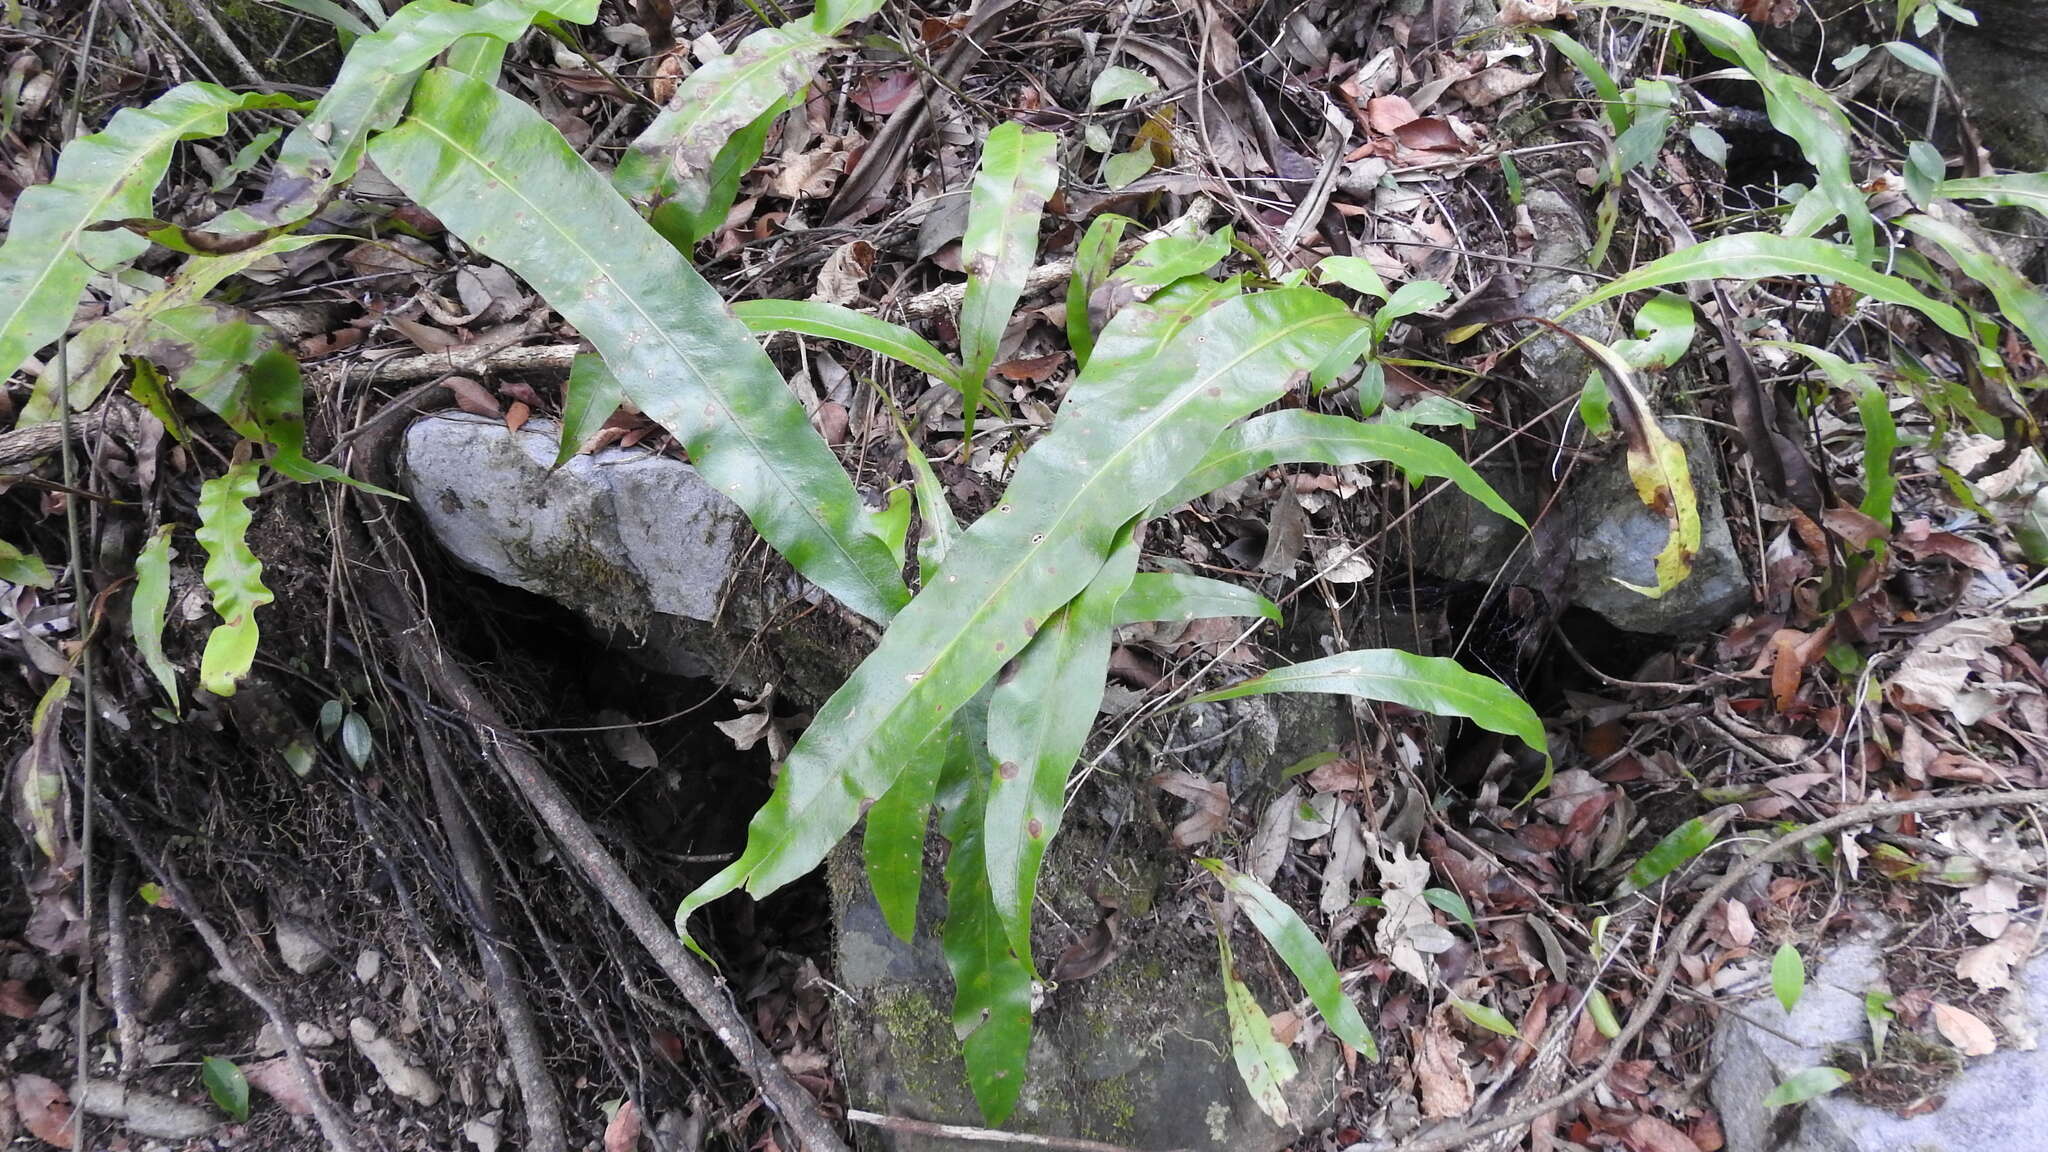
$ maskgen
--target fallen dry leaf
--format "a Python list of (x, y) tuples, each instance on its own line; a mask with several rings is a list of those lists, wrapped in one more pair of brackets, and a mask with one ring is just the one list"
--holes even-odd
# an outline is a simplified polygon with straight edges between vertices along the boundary
[(1931, 1008), (1937, 1031), (1966, 1056), (1984, 1056), (1996, 1051), (1998, 1046), (1995, 1035), (1984, 1021), (1966, 1010), (1937, 1001)]
[(0, 982), (0, 1014), (20, 1020), (33, 1020), (39, 1011), (40, 1003), (28, 993), (26, 984), (17, 978)]
[(1917, 638), (1888, 685), (1889, 694), (1900, 707), (1915, 711), (1965, 711), (1970, 724), (1988, 714), (1995, 701), (1989, 693), (1968, 687), (1974, 664), (1993, 648), (2012, 643), (2011, 624), (1997, 617), (1955, 620)]
[(503, 410), (496, 397), (479, 382), (471, 378), (459, 376), (450, 376), (441, 381), (454, 395), (457, 407), (464, 412), (495, 419), (503, 416)]
[(1701, 1152), (1697, 1144), (1683, 1132), (1658, 1117), (1642, 1114), (1632, 1118), (1624, 1135), (1633, 1152)]
[(1570, 0), (1506, 0), (1500, 9), (1499, 18), (1501, 24), (1508, 26), (1545, 23), (1556, 20), (1569, 11)]
[(1405, 96), (1387, 95), (1367, 100), (1366, 113), (1368, 126), (1375, 132), (1382, 135), (1391, 135), (1401, 126), (1418, 119), (1418, 114)]
[(1354, 886), (1362, 879), (1369, 851), (1361, 830), (1358, 812), (1354, 806), (1346, 805), (1339, 812), (1322, 877), (1323, 885), (1319, 907), (1326, 916), (1335, 916), (1351, 905)]
[(1228, 821), (1230, 805), (1228, 792), (1225, 784), (1205, 780), (1185, 771), (1155, 774), (1149, 781), (1152, 785), (1195, 804), (1195, 811), (1174, 827), (1172, 837), (1175, 845), (1184, 849), (1191, 849), (1206, 842), (1222, 830)]
[(1452, 1035), (1441, 1017), (1436, 1017), (1419, 1038), (1415, 1059), (1415, 1072), (1420, 1091), (1422, 1112), (1426, 1117), (1439, 1118), (1462, 1116), (1473, 1106), (1474, 1094), (1470, 1073), (1461, 1059), (1462, 1042)]
[(2009, 988), (2012, 967), (2024, 959), (2034, 934), (2032, 929), (2022, 923), (2011, 923), (1996, 940), (1965, 952), (1956, 965), (1957, 975), (1972, 981), (1982, 990)]
[(1475, 108), (1484, 107), (1531, 87), (1541, 79), (1542, 73), (1537, 71), (1525, 71), (1505, 66), (1486, 67), (1475, 75), (1452, 84), (1452, 91), (1469, 105)]
[(62, 1150), (74, 1147), (71, 1125), (72, 1111), (66, 1092), (53, 1081), (41, 1076), (23, 1073), (13, 1079), (13, 1095), (16, 1112), (29, 1133), (45, 1143)]
[(1290, 833), (1301, 798), (1297, 788), (1290, 786), (1269, 804), (1262, 816), (1247, 853), (1247, 871), (1262, 883), (1270, 886), (1286, 857), (1291, 838)]
[(604, 1152), (637, 1152), (642, 1126), (640, 1113), (635, 1102), (629, 1099), (621, 1104), (607, 1124), (603, 1140)]
[(285, 1055), (261, 1062), (242, 1065), (242, 1071), (248, 1083), (274, 1100), (290, 1114), (303, 1116), (313, 1114), (312, 1102)]

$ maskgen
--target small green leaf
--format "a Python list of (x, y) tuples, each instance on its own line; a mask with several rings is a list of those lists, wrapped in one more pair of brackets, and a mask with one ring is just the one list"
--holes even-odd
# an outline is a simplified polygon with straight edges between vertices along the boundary
[(162, 641), (168, 610), (170, 564), (175, 555), (171, 545), (172, 527), (167, 525), (158, 529), (138, 555), (136, 562), (136, 583), (130, 606), (130, 632), (137, 651), (165, 691), (175, 709), (180, 703), (176, 670), (163, 652)]
[(1153, 152), (1149, 146), (1142, 145), (1131, 150), (1106, 157), (1101, 164), (1101, 176), (1104, 184), (1110, 191), (1118, 191), (1128, 186), (1151, 171), (1156, 162)]
[(1926, 141), (1915, 141), (1909, 146), (1904, 175), (1908, 195), (1915, 205), (1924, 209), (1931, 203), (1946, 172), (1946, 162), (1938, 148)]
[(1232, 233), (1227, 227), (1205, 234), (1170, 234), (1153, 239), (1137, 251), (1111, 278), (1141, 290), (1160, 288), (1188, 277), (1204, 274), (1229, 255)]
[(1726, 810), (1719, 810), (1707, 816), (1689, 819), (1666, 834), (1655, 846), (1633, 865), (1616, 894), (1623, 895), (1647, 888), (1692, 860), (1712, 845), (1732, 814)]
[(1275, 1038), (1270, 1019), (1248, 987), (1237, 978), (1227, 938), (1219, 932), (1220, 963), (1232, 1057), (1242, 1079), (1255, 1104), (1276, 1124), (1285, 1127), (1295, 1123), (1282, 1086), (1299, 1072), (1289, 1050)]
[(1446, 913), (1463, 924), (1470, 930), (1476, 931), (1476, 920), (1468, 904), (1460, 894), (1452, 890), (1440, 888), (1427, 888), (1422, 893), (1423, 899), (1432, 906)]
[(1393, 321), (1434, 308), (1449, 298), (1450, 292), (1446, 286), (1436, 281), (1421, 280), (1407, 282), (1393, 292), (1386, 302), (1374, 315), (1375, 327), (1383, 333)]
[(241, 1069), (230, 1060), (209, 1056), (202, 1060), (202, 1081), (214, 1103), (237, 1122), (246, 1122), (250, 1114), (250, 1094), (249, 1085)]
[(1804, 993), (1806, 981), (1804, 961), (1797, 947), (1788, 941), (1780, 945), (1773, 957), (1771, 968), (1771, 982), (1774, 994), (1787, 1014), (1792, 1012)]
[(0, 539), (0, 580), (13, 584), (44, 589), (54, 588), (54, 579), (47, 566), (39, 556), (19, 549)]
[(260, 637), (255, 610), (273, 601), (274, 595), (262, 582), (263, 566), (245, 541), (253, 518), (245, 502), (258, 494), (260, 466), (253, 461), (234, 464), (225, 474), (202, 483), (198, 505), (200, 524), (195, 535), (208, 556), (202, 575), (221, 623), (210, 632), (202, 657), (200, 677), (201, 687), (218, 696), (231, 696), (252, 665)]
[(1896, 1019), (1896, 1013), (1889, 1007), (1896, 997), (1881, 988), (1873, 988), (1866, 992), (1864, 1000), (1866, 1020), (1871, 1032), (1874, 1058), (1882, 1060), (1891, 1023)]
[(1389, 295), (1389, 290), (1375, 266), (1367, 258), (1351, 256), (1330, 256), (1321, 260), (1315, 268), (1322, 283), (1334, 281), (1368, 298), (1385, 301)]
[(1451, 1003), (1465, 1016), (1474, 1023), (1488, 1030), (1504, 1036), (1519, 1037), (1519, 1032), (1512, 1022), (1496, 1010), (1482, 1003), (1451, 997)]
[(1728, 144), (1723, 136), (1717, 131), (1703, 123), (1696, 123), (1688, 130), (1688, 138), (1695, 149), (1702, 156), (1717, 166), (1725, 168), (1729, 152)]
[(1602, 989), (1595, 987), (1588, 998), (1588, 1012), (1596, 1028), (1603, 1037), (1612, 1040), (1620, 1035), (1621, 1025), (1610, 1001)]
[(1241, 901), (1249, 919), (1301, 983), (1334, 1035), (1375, 1061), (1379, 1060), (1378, 1048), (1351, 998), (1344, 992), (1341, 981), (1323, 945), (1296, 913), (1254, 877), (1238, 872), (1219, 860), (1205, 858), (1198, 861)]
[(1524, 700), (1496, 679), (1468, 671), (1449, 658), (1423, 656), (1396, 649), (1356, 650), (1273, 670), (1233, 686), (1196, 697), (1197, 703), (1252, 695), (1291, 692), (1340, 694), (1395, 703), (1436, 715), (1463, 717), (1485, 729), (1521, 738), (1528, 747), (1549, 757), (1542, 721)]
[(371, 760), (374, 750), (373, 734), (366, 719), (359, 712), (349, 711), (343, 718), (340, 728), (340, 737), (343, 751), (353, 766), (359, 769), (366, 767)]
[(580, 353), (574, 358), (565, 388), (561, 423), (553, 468), (560, 468), (571, 460), (620, 406), (623, 396), (621, 384), (596, 354)]
[(1801, 1104), (1834, 1091), (1850, 1082), (1853, 1077), (1847, 1071), (1824, 1066), (1802, 1070), (1776, 1086), (1762, 1101), (1763, 1108), (1772, 1109)]
[(1112, 65), (1099, 73), (1091, 85), (1088, 107), (1094, 109), (1110, 103), (1129, 100), (1149, 94), (1159, 89), (1159, 81), (1147, 74), (1133, 69)]
[(969, 275), (959, 317), (961, 360), (960, 387), (964, 397), (964, 439), (970, 443), (987, 376), (1036, 255), (1042, 208), (1058, 188), (1057, 136), (1028, 130), (1016, 122), (1006, 122), (989, 133), (972, 187), (965, 231), (961, 239), (960, 258)]
[(1940, 78), (1945, 76), (1945, 71), (1939, 61), (1920, 47), (1903, 41), (1889, 41), (1881, 46), (1895, 58), (1909, 67), (1928, 75)]
[(140, 885), (137, 890), (137, 897), (152, 907), (167, 908), (171, 906), (170, 898), (166, 890), (154, 881), (150, 881)]

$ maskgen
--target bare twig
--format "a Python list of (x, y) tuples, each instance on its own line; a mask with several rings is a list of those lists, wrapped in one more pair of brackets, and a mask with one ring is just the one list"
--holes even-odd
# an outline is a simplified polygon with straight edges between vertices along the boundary
[(2032, 807), (2048, 804), (2048, 788), (2007, 792), (1935, 797), (1863, 805), (1802, 828), (1775, 841), (1737, 865), (1695, 902), (1692, 910), (1671, 935), (1664, 948), (1665, 960), (1655, 981), (1593, 1071), (1552, 1096), (1530, 1103), (1492, 1120), (1446, 1132), (1438, 1132), (1396, 1144), (1378, 1145), (1387, 1152), (1454, 1152), (1498, 1132), (1516, 1128), (1575, 1101), (1603, 1082), (1632, 1042), (1645, 1030), (1669, 993), (1685, 953), (1708, 916), (1734, 888), (1758, 870), (1812, 839), (1887, 818), (1999, 807)]
[(932, 1122), (850, 1109), (846, 1113), (848, 1121), (899, 1133), (940, 1139), (1016, 1145), (1073, 1152), (1131, 1152), (1122, 1146), (1081, 1138), (1046, 1136)]
[(491, 998), (505, 1037), (507, 1058), (515, 1076), (526, 1121), (526, 1148), (536, 1152), (561, 1152), (568, 1146), (559, 1093), (545, 1066), (540, 1032), (527, 999), (516, 959), (501, 943), (503, 932), (490, 875), (484, 868), (475, 835), (457, 791), (458, 786), (443, 751), (422, 715), (417, 731), (441, 825), (476, 920), (472, 933)]
[(115, 1017), (119, 1048), (119, 1072), (122, 1080), (132, 1076), (140, 1065), (142, 1054), (142, 1037), (139, 1012), (133, 982), (133, 957), (125, 892), (129, 891), (130, 868), (125, 859), (116, 864), (108, 882), (107, 903), (107, 939), (106, 956), (109, 996)]
[(223, 937), (200, 910), (200, 905), (167, 852), (160, 854), (151, 851), (139, 832), (109, 799), (93, 796), (156, 882), (169, 894), (175, 907), (185, 915), (205, 944), (223, 979), (253, 1002), (275, 1028), (301, 1092), (312, 1107), (315, 1119), (331, 1152), (355, 1152), (356, 1146), (344, 1116), (327, 1094), (297, 1034), (295, 1025), (271, 996), (247, 977)]

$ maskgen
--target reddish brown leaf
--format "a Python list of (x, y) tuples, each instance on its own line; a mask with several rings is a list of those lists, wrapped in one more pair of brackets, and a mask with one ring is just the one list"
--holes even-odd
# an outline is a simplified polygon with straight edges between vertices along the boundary
[(996, 365), (995, 371), (1006, 379), (1017, 381), (1042, 382), (1051, 378), (1065, 362), (1067, 353), (1055, 352), (1041, 357), (1017, 359)]
[(303, 1116), (313, 1114), (312, 1100), (286, 1056), (280, 1056), (269, 1060), (241, 1066), (243, 1073), (249, 1084), (273, 1099), (290, 1114)]
[(1386, 95), (1367, 100), (1366, 114), (1369, 127), (1375, 132), (1384, 135), (1393, 135), (1398, 128), (1419, 118), (1418, 114), (1406, 98), (1396, 95)]
[(634, 1101), (629, 1099), (622, 1103), (607, 1125), (603, 1142), (604, 1152), (637, 1152), (642, 1126), (640, 1114)]
[(41, 1004), (28, 993), (25, 982), (17, 979), (11, 979), (0, 983), (0, 1014), (21, 1020), (34, 1019)]
[(1624, 1138), (1633, 1152), (1702, 1152), (1686, 1133), (1657, 1117), (1645, 1114), (1633, 1117), (1624, 1133)]
[(1176, 846), (1186, 849), (1205, 843), (1223, 829), (1228, 821), (1230, 806), (1229, 794), (1224, 784), (1203, 779), (1183, 770), (1154, 775), (1149, 782), (1154, 786), (1193, 803), (1196, 809), (1173, 829), (1172, 837)]
[(504, 419), (508, 431), (517, 432), (530, 419), (532, 412), (531, 407), (523, 401), (515, 401), (507, 408)]
[(1449, 121), (1441, 117), (1424, 117), (1407, 122), (1394, 131), (1395, 136), (1403, 146), (1420, 151), (1434, 151), (1463, 152), (1464, 146)]
[(53, 1081), (41, 1076), (25, 1073), (15, 1076), (13, 1083), (14, 1106), (20, 1119), (31, 1135), (56, 1148), (69, 1149), (74, 1146), (71, 1126), (72, 1110), (65, 1092)]
[(477, 380), (461, 376), (450, 376), (441, 381), (454, 395), (457, 407), (464, 412), (495, 419), (503, 417), (503, 410), (496, 397)]
[(852, 103), (875, 115), (886, 116), (895, 112), (918, 88), (917, 73), (909, 67), (870, 74), (864, 77), (851, 96)]

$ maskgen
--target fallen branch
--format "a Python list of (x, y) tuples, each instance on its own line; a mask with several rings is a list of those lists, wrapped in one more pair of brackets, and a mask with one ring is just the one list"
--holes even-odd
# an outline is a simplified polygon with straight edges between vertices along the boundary
[(930, 1138), (1017, 1145), (1074, 1152), (1131, 1152), (1122, 1146), (1081, 1138), (1038, 1135), (924, 1121), (852, 1109), (846, 1112), (848, 1121), (894, 1132)]
[(1684, 954), (1712, 910), (1745, 878), (1810, 840), (1886, 818), (2010, 806), (2040, 806), (2048, 803), (2048, 788), (1944, 797), (1931, 797), (1863, 805), (1785, 835), (1734, 867), (1699, 899), (1666, 943), (1664, 962), (1652, 987), (1608, 1046), (1602, 1060), (1592, 1072), (1553, 1095), (1486, 1122), (1447, 1132), (1438, 1132), (1400, 1143), (1376, 1145), (1383, 1152), (1454, 1152), (1491, 1135), (1525, 1125), (1579, 1099), (1603, 1082), (1619, 1061), (1624, 1051), (1646, 1028), (1671, 990)]

